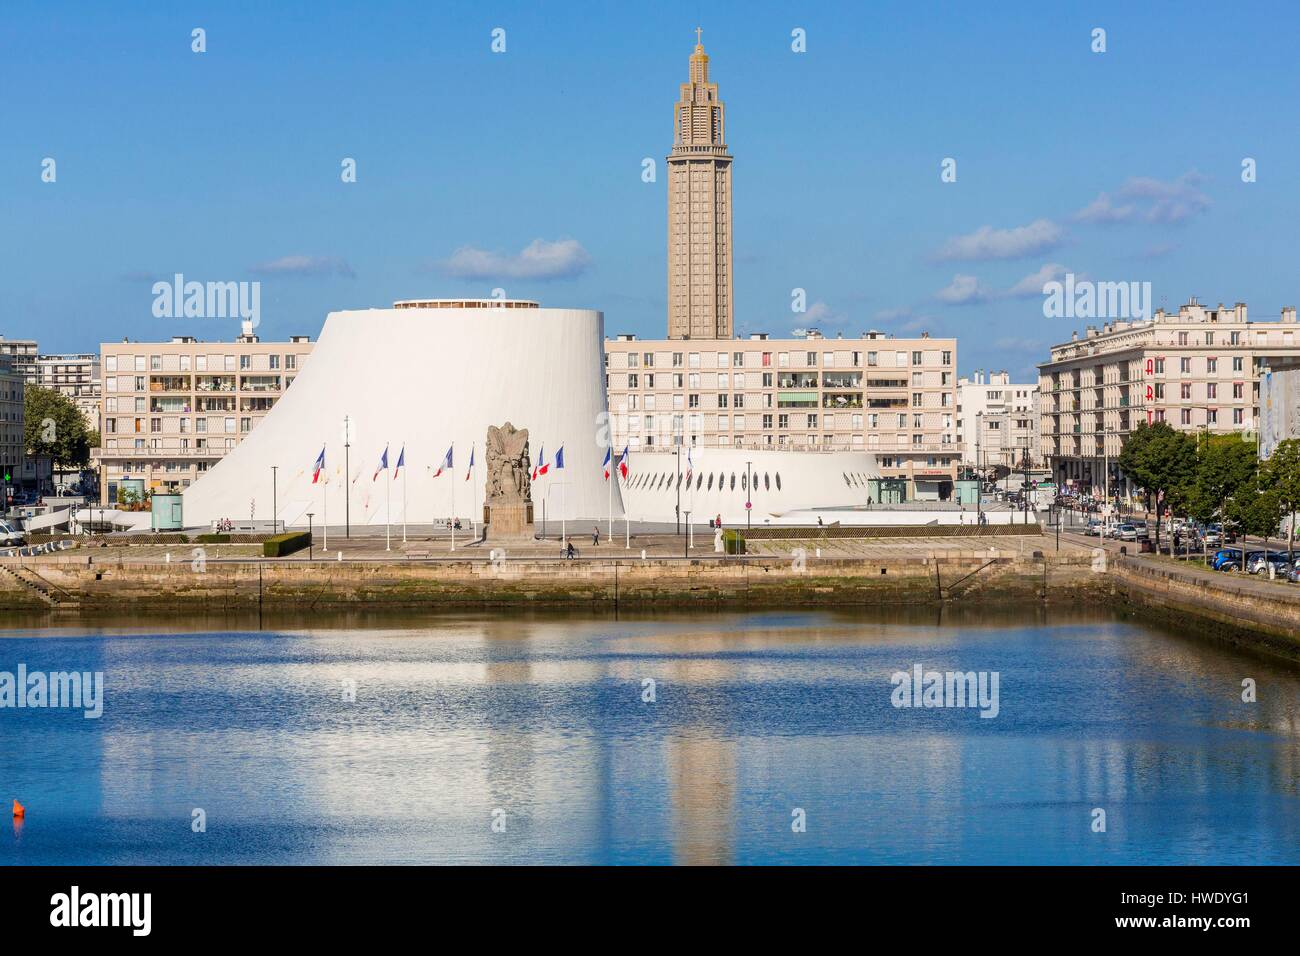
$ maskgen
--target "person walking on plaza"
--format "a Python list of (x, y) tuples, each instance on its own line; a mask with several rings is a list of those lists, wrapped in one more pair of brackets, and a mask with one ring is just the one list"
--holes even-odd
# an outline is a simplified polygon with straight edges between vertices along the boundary
[(600, 542), (600, 539), (598, 526), (593, 526), (593, 546), (598, 546)]

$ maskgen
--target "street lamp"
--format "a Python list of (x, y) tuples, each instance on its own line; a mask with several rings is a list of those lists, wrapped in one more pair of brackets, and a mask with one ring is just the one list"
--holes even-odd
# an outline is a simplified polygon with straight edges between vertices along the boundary
[(307, 513), (307, 560), (311, 561), (311, 546), (312, 542), (311, 527), (311, 519), (313, 512), (309, 511)]
[(345, 415), (344, 424), (345, 469), (344, 476), (345, 506), (345, 538), (350, 539), (350, 417)]
[(746, 461), (746, 493), (747, 497), (746, 504), (746, 520), (747, 532), (751, 526), (752, 502), (752, 482), (751, 471), (752, 461)]
[(685, 515), (688, 532), (687, 536), (684, 540), (684, 557), (689, 558), (689, 552), (691, 537), (690, 531), (691, 529), (691, 512), (686, 510)]
[(277, 498), (277, 476), (278, 466), (274, 465), (270, 467), (273, 473), (273, 521), (272, 536), (276, 534), (278, 529), (277, 518), (278, 513)]

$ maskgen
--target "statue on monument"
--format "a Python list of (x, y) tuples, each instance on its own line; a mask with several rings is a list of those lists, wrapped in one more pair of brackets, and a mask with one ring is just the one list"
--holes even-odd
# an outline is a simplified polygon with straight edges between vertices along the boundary
[(516, 429), (508, 422), (501, 427), (490, 426), (487, 433), (486, 448), (486, 487), (485, 518), (494, 536), (509, 536), (527, 534), (532, 523), (532, 510), (530, 472), (531, 466), (528, 443), (528, 429)]
[(486, 449), (487, 453), (487, 501), (489, 505), (530, 502), (530, 461), (528, 443), (528, 429), (518, 430), (508, 421), (503, 427), (490, 426), (487, 433)]

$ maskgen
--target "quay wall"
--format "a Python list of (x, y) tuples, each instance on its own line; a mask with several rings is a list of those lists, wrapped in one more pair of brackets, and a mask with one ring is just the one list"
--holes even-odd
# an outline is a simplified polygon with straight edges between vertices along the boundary
[[(498, 565), (483, 560), (447, 561), (210, 560), (200, 572), (185, 561), (145, 564), (121, 560), (63, 561), (26, 566), (28, 580), (34, 570), (58, 603), (84, 611), (301, 609), (376, 606), (415, 608), (534, 605), (766, 607), (978, 601), (1077, 601), (1085, 589), (1109, 592), (1106, 575), (1095, 573), (1087, 556), (1022, 556), (1008, 552), (1002, 555), (954, 558), (820, 559), (809, 556), (802, 566), (788, 558), (601, 560), (572, 561), (513, 559)], [(39, 598), (9, 575), (0, 573), (0, 607), (44, 609)]]

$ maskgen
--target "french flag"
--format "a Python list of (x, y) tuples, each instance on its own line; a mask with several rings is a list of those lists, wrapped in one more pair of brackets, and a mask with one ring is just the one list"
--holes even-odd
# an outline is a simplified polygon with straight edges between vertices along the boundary
[(469, 481), (472, 475), (474, 466), (474, 449), (472, 446), (471, 451), (471, 455), (467, 469), (467, 472), (465, 480)]
[(388, 469), (388, 449), (387, 445), (372, 478), (372, 482), (376, 480), (379, 473)]
[(321, 451), (314, 463), (312, 483), (317, 484), (325, 467), (325, 447), (323, 446)]
[(688, 465), (685, 478), (685, 481), (688, 487), (692, 479), (693, 472), (692, 457), (690, 448), (688, 448)]
[(625, 445), (625, 449), (620, 456), (618, 467), (622, 478), (626, 480), (629, 473), (629, 465), (628, 465), (630, 445)]
[(433, 476), (435, 478), (440, 476), (444, 470), (450, 470), (453, 466), (453, 450), (454, 446), (450, 446), (441, 464)]
[(555, 465), (556, 469), (559, 470), (564, 468), (564, 455), (563, 446), (560, 446), (556, 454)]
[(540, 475), (545, 474), (547, 467), (544, 463), (545, 459), (544, 454), (544, 446), (540, 447), (538, 461), (533, 468), (532, 479), (534, 482)]
[(401, 470), (404, 465), (404, 444), (399, 454), (399, 458), (396, 464), (393, 476), (395, 480), (400, 473)]
[(611, 466), (612, 449), (607, 447), (606, 454), (602, 463), (603, 473), (604, 480), (609, 480), (611, 473)]

